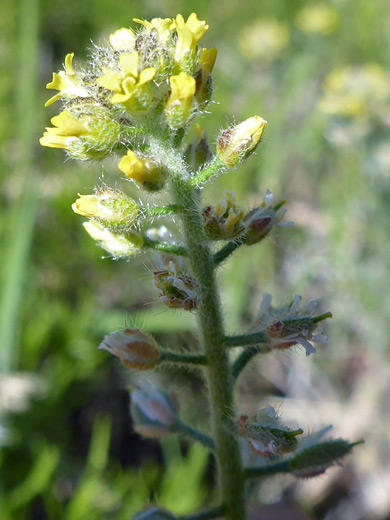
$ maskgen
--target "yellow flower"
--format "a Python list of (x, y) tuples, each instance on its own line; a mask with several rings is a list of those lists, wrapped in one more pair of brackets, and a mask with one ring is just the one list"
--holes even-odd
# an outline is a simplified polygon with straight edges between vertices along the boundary
[(286, 26), (273, 19), (260, 19), (248, 26), (243, 30), (239, 39), (240, 48), (242, 53), (251, 59), (260, 58), (266, 61), (271, 61), (279, 56), (289, 44), (289, 32)]
[(195, 95), (196, 87), (196, 82), (194, 78), (181, 71), (180, 75), (172, 76), (169, 79), (171, 91), (165, 106), (165, 111), (169, 124), (173, 128), (181, 128), (187, 124), (193, 113), (193, 99)]
[[(199, 21), (196, 14), (192, 13), (189, 17), (186, 22), (181, 14), (177, 15), (175, 22), (177, 37), (177, 42), (175, 54), (175, 60), (177, 64), (182, 65), (182, 62), (186, 63), (188, 59), (193, 60), (197, 45), (200, 40), (208, 29), (209, 27), (205, 21)], [(185, 64), (184, 68), (186, 68)]]
[(141, 236), (135, 232), (129, 232), (125, 234), (114, 233), (98, 222), (91, 220), (83, 224), (84, 228), (93, 239), (98, 242), (98, 244), (115, 258), (125, 258), (133, 255), (139, 252), (143, 244), (143, 240)]
[(119, 123), (111, 118), (109, 113), (104, 109), (91, 102), (79, 101), (81, 102), (72, 104), (72, 113), (66, 110), (51, 119), (54, 128), (46, 128), (46, 131), (40, 141), (40, 145), (55, 148), (64, 148), (76, 158), (82, 160), (102, 158), (112, 151), (112, 148), (119, 139), (121, 130)]
[(51, 82), (46, 85), (46, 89), (54, 89), (59, 91), (59, 93), (50, 98), (46, 103), (45, 107), (49, 106), (64, 95), (64, 96), (72, 98), (81, 97), (88, 97), (89, 95), (88, 91), (82, 86), (80, 84), (74, 71), (72, 63), (74, 55), (74, 53), (66, 54), (65, 63), (65, 71), (60, 71), (58, 74), (53, 72), (53, 78)]
[(114, 33), (110, 35), (109, 39), (111, 44), (114, 49), (119, 51), (132, 50), (134, 47), (135, 39), (136, 39), (135, 35), (131, 29), (125, 28), (121, 28)]
[(120, 191), (106, 187), (101, 189), (96, 190), (95, 194), (85, 195), (81, 195), (72, 206), (73, 211), (78, 214), (86, 217), (96, 219), (105, 226), (110, 228), (129, 227), (134, 224), (139, 213), (139, 206), (135, 201)]
[(159, 39), (161, 43), (166, 43), (175, 28), (175, 21), (170, 18), (161, 19), (163, 18), (155, 18), (150, 21), (143, 20), (135, 18), (134, 17), (133, 21), (142, 25), (147, 29), (151, 31), (153, 29), (157, 31)]
[(154, 78), (156, 71), (154, 67), (146, 68), (139, 73), (138, 69), (139, 61), (139, 55), (136, 50), (132, 53), (122, 53), (119, 59), (121, 69), (121, 73), (118, 74), (112, 71), (108, 71), (105, 75), (97, 80), (97, 84), (116, 93), (111, 98), (111, 104), (122, 104), (127, 108), (134, 111), (145, 110), (149, 106), (153, 99), (153, 93), (148, 83)]
[(68, 111), (62, 111), (59, 115), (55, 116), (51, 119), (51, 122), (55, 128), (46, 128), (46, 131), (40, 140), (40, 144), (47, 147), (68, 149), (79, 137), (88, 135), (89, 133), (86, 120), (78, 120)]
[(168, 175), (168, 170), (161, 164), (149, 158), (138, 155), (132, 151), (128, 150), (126, 156), (122, 157), (117, 167), (129, 178), (148, 191), (159, 191), (164, 185)]
[(259, 116), (254, 116), (244, 121), (235, 127), (223, 131), (218, 140), (217, 147), (217, 152), (220, 159), (226, 166), (233, 167), (248, 157), (255, 149), (259, 143), (265, 129), (267, 122)]
[(320, 3), (320, 4), (309, 6), (302, 9), (298, 15), (296, 22), (298, 27), (305, 33), (321, 33), (327, 35), (336, 31), (339, 24), (339, 15), (334, 7)]

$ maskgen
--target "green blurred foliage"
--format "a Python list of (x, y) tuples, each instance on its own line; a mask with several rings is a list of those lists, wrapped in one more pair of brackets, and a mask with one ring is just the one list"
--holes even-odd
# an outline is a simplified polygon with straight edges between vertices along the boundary
[[(56, 108), (42, 109), (50, 93), (43, 88), (69, 52), (75, 52), (78, 61), (86, 57), (90, 46), (123, 25), (132, 25), (131, 19), (196, 13), (211, 25), (204, 44), (220, 49), (214, 74), (215, 91), (211, 117), (202, 120), (214, 144), (219, 128), (257, 113), (270, 121), (258, 154), (239, 169), (215, 180), (204, 192), (210, 202), (218, 202), (227, 187), (235, 192), (240, 205), (253, 207), (269, 187), (278, 199), (286, 198), (294, 228), (276, 232), (263, 246), (241, 249), (222, 270), (221, 283), (229, 334), (248, 326), (259, 308), (261, 293), (271, 292), (280, 304), (298, 293), (308, 298), (322, 298), (324, 310), (331, 309), (335, 317), (328, 331), (331, 341), (314, 361), (332, 384), (339, 399), (353, 395), (360, 381), (347, 371), (361, 355), (365, 362), (388, 363), (390, 301), (388, 297), (390, 244), (389, 235), (390, 178), (388, 97), (379, 109), (369, 103), (365, 114), (326, 113), (320, 108), (326, 78), (337, 68), (346, 71), (376, 63), (389, 81), (390, 3), (386, 0), (335, 0), (320, 3), (330, 11), (330, 22), (322, 13), (320, 27), (309, 11), (319, 3), (305, 0), (271, 2), (254, 0), (217, 2), (172, 0), (138, 2), (17, 0), (0, 4), (0, 57), (3, 73), (0, 77), (0, 150), (1, 206), (0, 235), (2, 247), (0, 312), (2, 319), (0, 413), (0, 474), (0, 508), (3, 518), (126, 519), (146, 502), (155, 500), (180, 514), (200, 506), (210, 498), (205, 486), (206, 455), (193, 446), (184, 458), (174, 444), (164, 446), (165, 464), (155, 443), (142, 441), (131, 431), (126, 390), (129, 379), (115, 361), (96, 349), (104, 334), (128, 324), (143, 326), (172, 348), (196, 343), (194, 316), (180, 315), (161, 309), (151, 285), (152, 256), (142, 256), (129, 263), (100, 259), (103, 255), (82, 229), (81, 220), (69, 208), (79, 192), (88, 194), (99, 182), (115, 183), (134, 195), (140, 194), (122, 180), (114, 162), (86, 166), (66, 161), (61, 151), (39, 148), (37, 140)], [(201, 391), (196, 374), (173, 373), (174, 384), (188, 384), (188, 403), (197, 404), (194, 394)], [(375, 87), (368, 89), (356, 79), (356, 95), (369, 101), (378, 96)], [(37, 375), (27, 384), (16, 383), (16, 400), (8, 395), (18, 373)], [(188, 406), (185, 413), (199, 424), (208, 420)], [(373, 406), (381, 406), (387, 388), (384, 384)], [(385, 408), (383, 426), (389, 423), (389, 411)], [(182, 482), (188, 480), (188, 491), (179, 490)], [(385, 432), (375, 440), (382, 443)]]

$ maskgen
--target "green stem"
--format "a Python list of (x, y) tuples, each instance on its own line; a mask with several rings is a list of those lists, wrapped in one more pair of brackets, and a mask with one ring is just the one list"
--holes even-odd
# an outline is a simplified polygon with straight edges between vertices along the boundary
[(145, 236), (143, 236), (144, 242), (143, 244), (145, 248), (149, 248), (157, 250), (163, 252), (173, 254), (180, 256), (187, 256), (188, 254), (187, 250), (184, 247), (173, 244), (158, 242), (160, 241), (153, 240)]
[(220, 517), (223, 515), (224, 511), (223, 506), (217, 506), (217, 507), (201, 512), (188, 515), (186, 515), (178, 517), (178, 520), (207, 520)]
[(224, 341), (224, 345), (228, 347), (239, 347), (249, 345), (256, 345), (260, 343), (267, 343), (268, 341), (267, 335), (264, 332), (261, 331), (257, 332), (234, 336), (226, 336)]
[(267, 352), (271, 349), (267, 346), (264, 350), (260, 347), (256, 346), (247, 347), (237, 358), (234, 362), (231, 369), (232, 377), (236, 380), (246, 366), (251, 360), (254, 357), (258, 354)]
[(271, 475), (279, 473), (287, 473), (291, 471), (290, 459), (274, 463), (270, 463), (266, 465), (259, 467), (248, 467), (244, 469), (244, 474), (247, 479), (252, 479), (262, 477), (267, 475)]
[(243, 242), (239, 240), (235, 240), (237, 241), (233, 241), (229, 242), (216, 253), (214, 255), (214, 262), (215, 266), (219, 265), (222, 262), (235, 251), (243, 244)]
[(204, 351), (208, 360), (208, 365), (205, 369), (207, 379), (211, 412), (211, 420), (216, 446), (216, 455), (219, 479), (226, 520), (246, 520), (245, 491), (245, 484), (238, 442), (229, 428), (228, 422), (233, 410), (233, 381), (230, 375), (228, 352), (224, 347), (225, 336), (214, 270), (214, 263), (207, 237), (204, 230), (202, 218), (194, 187), (198, 183), (193, 181), (201, 177), (196, 177), (191, 180), (183, 178), (180, 170), (172, 177), (172, 187), (176, 202), (182, 209), (181, 216), (187, 245), (187, 249), (193, 272), (199, 284), (199, 291), (198, 318)]
[(207, 448), (211, 450), (215, 450), (215, 442), (211, 437), (204, 433), (184, 423), (180, 419), (176, 419), (176, 420), (171, 430), (177, 433), (182, 434), (198, 442)]
[(161, 206), (156, 206), (148, 208), (146, 207), (142, 208), (142, 215), (146, 217), (156, 217), (175, 214), (179, 211), (179, 209), (177, 205), (166, 205), (168, 206), (159, 207)]
[(182, 364), (203, 365), (207, 365), (207, 360), (206, 356), (202, 355), (183, 354), (174, 352), (162, 351), (160, 361), (163, 362)]
[(216, 155), (213, 160), (203, 169), (188, 181), (188, 185), (193, 188), (198, 186), (206, 181), (211, 177), (227, 168), (220, 160)]

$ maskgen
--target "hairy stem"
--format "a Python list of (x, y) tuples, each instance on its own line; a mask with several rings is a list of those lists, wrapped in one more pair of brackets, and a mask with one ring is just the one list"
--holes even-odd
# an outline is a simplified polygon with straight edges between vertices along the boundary
[(214, 263), (208, 240), (204, 231), (202, 218), (193, 184), (190, 180), (176, 173), (173, 177), (172, 186), (176, 202), (182, 209), (181, 216), (185, 235), (188, 254), (194, 274), (199, 284), (198, 318), (203, 348), (208, 360), (208, 365), (205, 369), (208, 384), (211, 418), (215, 442), (219, 481), (226, 520), (246, 520), (245, 491), (245, 480), (243, 472), (238, 442), (231, 432), (228, 424), (232, 415), (233, 403), (233, 381), (230, 374), (228, 352), (224, 345), (225, 337), (214, 271)]
[(234, 362), (231, 369), (232, 377), (236, 380), (246, 366), (251, 360), (254, 357), (258, 354), (267, 352), (270, 350), (268, 346), (263, 346), (268, 348), (267, 349), (263, 349), (257, 346), (253, 346), (251, 347), (247, 347), (237, 358)]
[(162, 350), (160, 360), (162, 362), (173, 363), (187, 365), (207, 365), (207, 360), (206, 356), (202, 355), (184, 354), (175, 352), (163, 351)]
[(143, 237), (144, 243), (143, 243), (144, 247), (157, 250), (163, 252), (176, 255), (183, 256), (187, 256), (187, 251), (184, 247), (173, 244), (160, 242), (156, 240), (151, 239), (146, 236)]

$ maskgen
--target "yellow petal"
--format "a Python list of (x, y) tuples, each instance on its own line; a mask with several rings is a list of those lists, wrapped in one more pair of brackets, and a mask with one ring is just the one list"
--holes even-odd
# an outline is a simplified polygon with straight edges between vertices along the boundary
[(182, 71), (179, 75), (170, 77), (171, 94), (169, 99), (172, 103), (176, 101), (182, 101), (192, 99), (195, 94), (196, 86), (196, 82), (194, 78), (190, 76), (183, 72)]
[(204, 72), (206, 75), (211, 73), (213, 69), (216, 60), (217, 54), (218, 52), (216, 48), (212, 48), (208, 49), (203, 47), (200, 51), (199, 62), (201, 68)]
[(140, 74), (139, 80), (139, 84), (140, 86), (147, 83), (153, 79), (156, 73), (156, 69), (152, 67), (150, 68), (144, 69)]
[(108, 71), (101, 77), (97, 79), (97, 84), (107, 89), (118, 93), (122, 92), (121, 83), (118, 74), (115, 73), (111, 71)]
[(74, 53), (68, 53), (65, 58), (65, 69), (67, 74), (70, 75), (74, 75), (74, 71), (72, 63), (74, 55)]
[(58, 136), (71, 136), (78, 137), (82, 135), (87, 135), (88, 131), (86, 127), (84, 122), (76, 119), (71, 113), (67, 111), (62, 111), (59, 115), (55, 116), (51, 119), (51, 123), (58, 128), (51, 129), (54, 134)]
[(118, 30), (109, 37), (112, 47), (117, 50), (127, 50), (131, 49), (134, 45), (135, 41), (135, 36), (132, 30), (127, 28), (123, 28)]
[(134, 77), (138, 77), (138, 68), (139, 56), (137, 51), (132, 52), (134, 53), (128, 54), (130, 53), (125, 53), (121, 54), (120, 59), (120, 64), (121, 68), (126, 74), (130, 74)]

